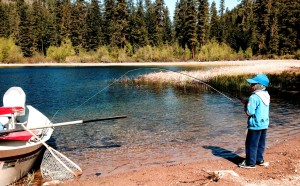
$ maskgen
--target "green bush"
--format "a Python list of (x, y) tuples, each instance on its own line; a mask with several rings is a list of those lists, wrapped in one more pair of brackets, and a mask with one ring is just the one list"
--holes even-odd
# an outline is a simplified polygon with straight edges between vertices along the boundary
[(109, 51), (107, 46), (102, 46), (98, 48), (95, 55), (97, 56), (95, 57), (99, 60), (97, 61), (104, 62), (112, 62), (112, 60), (109, 54)]
[(118, 53), (117, 60), (119, 62), (125, 62), (129, 61), (128, 58), (126, 51), (123, 49), (118, 49)]
[(176, 43), (176, 44), (173, 45), (173, 55), (176, 60), (181, 60), (179, 61), (184, 60), (186, 59), (184, 59), (185, 57), (185, 50)]
[(300, 60), (300, 49), (298, 49), (295, 55), (295, 58), (298, 60)]
[(157, 47), (153, 47), (148, 45), (148, 46), (143, 47), (138, 49), (134, 55), (132, 56), (134, 57), (136, 61), (149, 62), (153, 61), (156, 62), (170, 62), (175, 61), (175, 59), (179, 60), (184, 59), (190, 59), (190, 50), (187, 49), (185, 50), (181, 48), (177, 45), (172, 46), (170, 45), (165, 45)]
[(136, 52), (134, 56), (135, 59), (139, 61), (145, 62), (149, 61), (153, 61), (153, 54), (152, 47), (149, 45), (147, 45), (147, 46), (139, 48)]
[(173, 48), (172, 46), (164, 45), (163, 46), (151, 48), (153, 49), (153, 61), (154, 61), (166, 62), (173, 61)]
[(20, 47), (16, 46), (12, 38), (7, 38), (9, 39), (4, 38), (0, 38), (0, 62), (7, 63), (16, 63), (22, 61), (23, 57), (23, 55), (21, 51)]
[(58, 47), (54, 46), (50, 46), (47, 50), (47, 56), (51, 58), (56, 61), (61, 62), (65, 61), (68, 56), (76, 55), (75, 54), (75, 52), (71, 42), (69, 39), (67, 39), (62, 42), (61, 46)]
[(238, 58), (237, 54), (227, 45), (224, 43), (220, 44), (216, 41), (214, 40), (203, 46), (202, 47), (201, 49), (198, 57), (200, 61), (212, 61), (225, 60), (229, 60), (234, 58)]
[(229, 54), (231, 57), (231, 59), (236, 60), (244, 60), (244, 52), (240, 46), (238, 53), (236, 54)]
[(248, 59), (252, 58), (253, 54), (252, 48), (250, 47), (248, 47), (245, 52), (245, 58)]

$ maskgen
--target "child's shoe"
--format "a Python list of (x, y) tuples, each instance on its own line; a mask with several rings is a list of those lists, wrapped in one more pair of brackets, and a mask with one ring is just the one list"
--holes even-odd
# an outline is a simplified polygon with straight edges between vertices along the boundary
[(269, 162), (264, 162), (264, 160), (256, 162), (256, 165), (262, 166), (266, 167), (269, 166)]
[(255, 168), (255, 165), (248, 165), (246, 164), (246, 160), (245, 160), (237, 166), (241, 167), (239, 168)]

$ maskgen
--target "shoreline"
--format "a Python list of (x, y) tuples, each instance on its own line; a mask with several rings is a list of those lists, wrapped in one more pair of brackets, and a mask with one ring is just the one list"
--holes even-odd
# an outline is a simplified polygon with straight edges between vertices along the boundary
[(300, 60), (247, 60), (245, 61), (219, 61), (197, 62), (135, 62), (113, 63), (58, 63), (54, 62), (36, 63), (26, 63), (6, 64), (0, 63), (0, 67), (53, 67), (82, 67), (97, 66), (101, 67), (101, 66), (105, 67), (110, 66), (170, 66), (210, 66), (227, 65), (231, 66), (232, 65), (250, 65), (262, 63), (262, 62), (267, 63), (289, 63), (287, 62), (296, 63), (300, 63)]
[(212, 159), (206, 159), (193, 162), (183, 162), (175, 164), (161, 164), (155, 167), (146, 168), (139, 170), (105, 176), (97, 175), (84, 180), (79, 179), (62, 182), (59, 182), (59, 185), (71, 186), (88, 185), (98, 185), (117, 186), (126, 185), (128, 186), (141, 185), (206, 185), (238, 186), (239, 185), (279, 185), (283, 186), (296, 185), (300, 185), (300, 176), (299, 172), (300, 164), (300, 136), (284, 140), (278, 140), (278, 142), (272, 146), (267, 148), (265, 154), (265, 158), (269, 165), (268, 167), (264, 167), (258, 166), (254, 169), (243, 169), (238, 167), (237, 164), (241, 161), (242, 157), (230, 159), (223, 157), (217, 158), (212, 154)]

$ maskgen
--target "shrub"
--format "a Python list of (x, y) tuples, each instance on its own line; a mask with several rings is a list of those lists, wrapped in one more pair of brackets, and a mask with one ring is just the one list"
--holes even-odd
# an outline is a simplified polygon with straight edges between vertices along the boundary
[(173, 61), (173, 48), (172, 46), (164, 45), (162, 46), (153, 48), (153, 61), (157, 61), (166, 62)]
[(191, 52), (188, 47), (185, 47), (184, 52), (182, 57), (184, 61), (186, 61), (190, 59), (191, 59)]
[(12, 38), (7, 38), (9, 39), (4, 38), (0, 38), (0, 62), (7, 63), (14, 63), (22, 61), (23, 57), (23, 55), (21, 51), (20, 47), (16, 46)]
[(126, 51), (123, 49), (118, 49), (118, 53), (117, 60), (119, 62), (127, 62), (128, 61), (128, 57)]
[(295, 55), (295, 58), (299, 60), (300, 60), (300, 49), (298, 49)]
[(137, 50), (134, 56), (137, 60), (145, 62), (143, 61), (153, 61), (153, 51), (151, 46), (149, 45), (146, 46), (141, 48), (140, 48)]
[(185, 50), (181, 47), (177, 44), (179, 43), (177, 43), (173, 45), (173, 55), (175, 59), (180, 60), (184, 60), (184, 55), (185, 57), (184, 53), (185, 55)]
[(112, 62), (112, 60), (109, 54), (108, 47), (106, 46), (102, 46), (98, 48), (96, 52), (96, 58), (101, 62)]
[(245, 57), (246, 59), (250, 59), (253, 55), (253, 52), (251, 47), (248, 47), (245, 52)]
[(62, 42), (61, 46), (58, 47), (54, 46), (50, 46), (47, 50), (47, 56), (51, 58), (56, 61), (61, 62), (65, 61), (68, 56), (76, 55), (75, 54), (75, 52), (71, 42), (69, 39), (67, 39)]
[(244, 58), (244, 53), (241, 47), (240, 46), (237, 56), (239, 60), (243, 60)]
[[(208, 61), (227, 60), (231, 59), (236, 55), (233, 50), (227, 45), (224, 43), (220, 44), (216, 41), (214, 40), (203, 46), (202, 47), (199, 54), (198, 58), (202, 61)], [(235, 55), (233, 55), (234, 53)]]

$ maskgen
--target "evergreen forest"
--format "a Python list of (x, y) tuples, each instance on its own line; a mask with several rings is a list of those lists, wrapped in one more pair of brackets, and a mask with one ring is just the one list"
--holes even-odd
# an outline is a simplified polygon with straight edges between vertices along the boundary
[(185, 61), (192, 60), (196, 61), (223, 60), (263, 59), (292, 58), (300, 59), (300, 0), (240, 0), (238, 5), (232, 11), (225, 8), (225, 0), (220, 0), (220, 7), (216, 7), (215, 1), (209, 4), (207, 0), (177, 0), (174, 15), (170, 15), (169, 10), (164, 0), (0, 0), (0, 63), (14, 63), (31, 58), (31, 62), (47, 60), (62, 62), (66, 61), (83, 62), (111, 62), (140, 61)]

